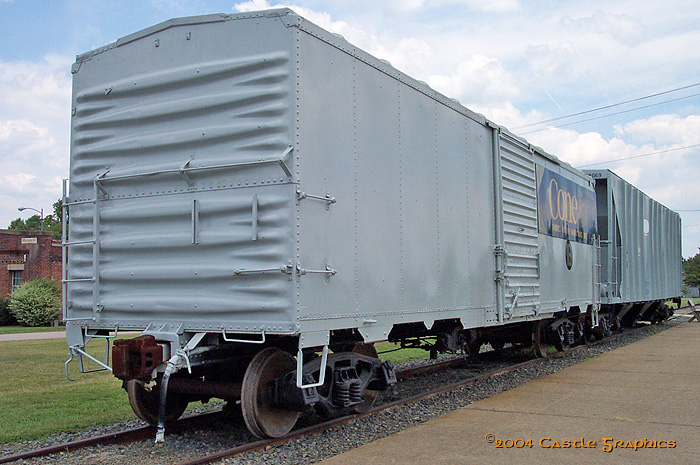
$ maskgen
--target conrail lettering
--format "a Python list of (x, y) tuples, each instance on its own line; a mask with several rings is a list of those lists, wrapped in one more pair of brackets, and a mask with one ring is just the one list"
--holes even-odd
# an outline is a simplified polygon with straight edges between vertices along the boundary
[(550, 213), (552, 218), (556, 220), (561, 220), (570, 224), (577, 224), (576, 212), (578, 209), (578, 198), (567, 191), (559, 187), (556, 179), (551, 179), (547, 190)]
[(596, 233), (596, 204), (595, 193), (590, 184), (584, 185), (546, 168), (537, 164), (536, 170), (538, 233), (579, 243), (593, 244)]

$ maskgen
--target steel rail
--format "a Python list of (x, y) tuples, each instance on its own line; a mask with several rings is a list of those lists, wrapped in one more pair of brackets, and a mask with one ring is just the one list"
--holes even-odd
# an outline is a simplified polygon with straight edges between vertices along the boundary
[[(155, 438), (156, 428), (152, 426), (143, 426), (116, 432), (109, 433), (94, 437), (77, 440), (31, 450), (16, 453), (0, 457), (0, 464), (32, 458), (46, 456), (58, 453), (72, 452), (76, 450), (93, 446), (102, 445), (123, 444), (148, 439)], [(190, 428), (208, 424), (222, 416), (222, 413), (218, 411), (181, 419), (174, 423), (170, 428), (170, 432), (180, 432), (185, 431)]]

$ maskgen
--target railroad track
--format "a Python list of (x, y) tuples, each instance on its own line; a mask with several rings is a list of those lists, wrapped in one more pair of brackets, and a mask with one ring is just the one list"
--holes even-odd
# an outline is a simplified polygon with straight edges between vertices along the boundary
[[(156, 433), (156, 428), (151, 426), (144, 426), (84, 439), (62, 443), (37, 449), (30, 450), (0, 457), (0, 464), (9, 463), (14, 461), (47, 456), (58, 453), (66, 453), (89, 447), (110, 445), (115, 444), (123, 444), (143, 440), (152, 439)], [(189, 428), (195, 428), (220, 420), (223, 415), (223, 412), (212, 412), (179, 420), (169, 427), (169, 431), (174, 433), (185, 431)]]
[[(194, 459), (178, 463), (177, 465), (202, 465), (214, 463), (221, 460), (292, 441), (296, 439), (318, 434), (351, 422), (399, 407), (453, 391), (484, 380), (490, 379), (525, 368), (546, 363), (552, 359), (564, 357), (571, 354), (605, 342), (613, 341), (619, 337), (641, 330), (646, 326), (641, 326), (592, 343), (578, 346), (540, 358), (533, 359), (496, 369), (464, 379), (454, 383), (407, 397), (373, 408), (362, 414), (356, 414), (334, 419), (294, 431), (283, 438), (261, 440), (239, 446)], [(463, 363), (467, 357), (461, 357), (433, 364), (439, 368), (425, 370), (426, 367), (418, 367), (414, 369), (402, 371), (398, 379), (403, 379), (420, 374), (428, 373)]]
[[(122, 444), (143, 440), (153, 439), (156, 433), (156, 428), (152, 426), (143, 426), (93, 437), (54, 445), (26, 451), (0, 457), (0, 464), (9, 463), (20, 460), (47, 456), (59, 453), (66, 453), (89, 447)], [(168, 428), (168, 434), (183, 432), (189, 429), (221, 421), (225, 415), (221, 412), (214, 412), (181, 419)], [(413, 376), (435, 372), (463, 363), (468, 357), (464, 356), (436, 362), (413, 368), (397, 371), (397, 378), (401, 380)], [(270, 445), (270, 441), (258, 441), (252, 444), (260, 442)], [(288, 435), (280, 440), (286, 440), (292, 436)], [(299, 431), (310, 429), (310, 427)]]
[[(0, 464), (61, 453), (67, 453), (90, 447), (123, 444), (144, 440), (149, 440), (155, 437), (156, 428), (151, 426), (143, 426), (121, 431), (26, 451), (0, 457)], [(411, 377), (433, 373), (462, 364), (469, 360), (469, 356), (460, 356), (398, 371), (397, 372), (397, 380), (404, 380)], [(168, 434), (184, 432), (190, 429), (224, 420), (225, 415), (221, 412), (214, 412), (181, 419), (168, 428)], [(239, 446), (240, 453), (293, 439), (314, 432), (316, 425), (297, 430), (282, 438), (271, 440), (261, 440)], [(332, 420), (317, 426), (342, 424), (338, 420), (351, 421), (359, 416), (354, 415)], [(375, 408), (368, 412), (381, 411)]]
[[(224, 459), (281, 444), (301, 438), (321, 433), (348, 423), (398, 407), (462, 388), (481, 381), (498, 377), (524, 368), (546, 363), (547, 361), (565, 356), (605, 342), (613, 341), (619, 337), (633, 333), (645, 327), (640, 327), (617, 334), (592, 344), (577, 346), (562, 352), (557, 352), (544, 358), (536, 358), (483, 372), (437, 388), (404, 397), (373, 408), (364, 413), (345, 416), (298, 429), (281, 438), (253, 441), (204, 456), (182, 462), (177, 465), (196, 465), (214, 463)], [(155, 436), (155, 427), (145, 426), (127, 430), (17, 453), (0, 457), (0, 464), (61, 453), (68, 453), (89, 447), (122, 444), (151, 439)], [(464, 364), (471, 357), (461, 356), (396, 372), (398, 380), (434, 373)], [(226, 417), (221, 411), (180, 419), (167, 429), (169, 433), (177, 433), (221, 421)], [(481, 358), (488, 354), (482, 353)]]
[[(180, 463), (177, 465), (202, 465), (212, 463), (249, 452), (262, 449), (326, 431), (356, 420), (377, 414), (391, 409), (400, 406), (419, 401), (427, 398), (458, 389), (464, 386), (511, 372), (521, 368), (544, 362), (555, 355), (542, 359), (534, 359), (504, 368), (500, 368), (484, 374), (479, 375), (445, 386), (419, 394), (414, 395), (373, 408), (362, 414), (354, 414), (334, 419), (297, 430), (281, 438), (261, 440), (239, 446), (202, 457)], [(441, 364), (441, 369), (456, 365), (459, 360), (454, 359)], [(428, 373), (428, 371), (421, 369), (420, 374)], [(412, 375), (404, 374), (406, 378)]]

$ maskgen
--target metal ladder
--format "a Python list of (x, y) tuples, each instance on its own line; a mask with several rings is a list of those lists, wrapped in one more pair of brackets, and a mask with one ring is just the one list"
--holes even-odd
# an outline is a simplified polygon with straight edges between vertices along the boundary
[[(71, 202), (68, 196), (68, 179), (63, 179), (62, 212), (62, 266), (63, 318), (64, 322), (90, 319), (94, 321), (99, 320), (99, 313), (102, 307), (99, 301), (99, 225), (100, 221), (99, 208), (99, 191), (98, 180), (102, 175), (97, 175), (94, 181), (94, 193), (93, 200), (86, 200)], [(67, 312), (68, 304), (68, 284), (77, 282), (93, 282), (93, 311), (97, 316), (90, 318), (68, 318)], [(68, 228), (70, 211), (70, 207), (84, 204), (94, 204), (93, 225), (93, 238), (88, 240), (74, 241), (68, 241)], [(73, 246), (85, 245), (92, 244), (93, 248), (93, 276), (81, 278), (69, 278), (67, 268), (68, 254), (69, 248)]]
[[(86, 200), (71, 202), (68, 195), (68, 179), (63, 179), (62, 206), (62, 303), (63, 321), (67, 323), (74, 321), (98, 321), (102, 307), (99, 301), (99, 218), (99, 178), (105, 174), (95, 176), (93, 189), (94, 195), (92, 200)], [(98, 371), (111, 371), (109, 364), (109, 350), (110, 340), (116, 338), (119, 327), (115, 327), (114, 336), (100, 335), (95, 332), (91, 334), (87, 330), (83, 332), (83, 344), (69, 346), (69, 357), (65, 364), (65, 374), (68, 380), (75, 380), (68, 375), (68, 366), (73, 359), (77, 357), (80, 373), (88, 373)], [(69, 284), (78, 282), (93, 282), (93, 317), (68, 318), (68, 290)], [(68, 226), (71, 206), (91, 203), (94, 205), (93, 224), (93, 238), (88, 240), (68, 241)], [(86, 245), (91, 243), (93, 247), (93, 277), (69, 278), (67, 267), (69, 248), (75, 246)], [(89, 340), (96, 337), (105, 339), (105, 353), (103, 362), (97, 359), (86, 352), (85, 345)], [(88, 370), (85, 369), (83, 356), (98, 364), (101, 368)]]
[(599, 314), (600, 304), (602, 300), (601, 291), (602, 271), (601, 242), (599, 236), (596, 235), (594, 240), (595, 256), (595, 260), (593, 274), (593, 308), (591, 314), (591, 326), (595, 328), (599, 325)]

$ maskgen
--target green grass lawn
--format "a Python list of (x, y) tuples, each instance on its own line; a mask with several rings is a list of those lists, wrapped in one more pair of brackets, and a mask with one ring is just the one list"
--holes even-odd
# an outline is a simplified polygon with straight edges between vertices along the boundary
[[(95, 425), (105, 425), (135, 418), (120, 380), (116, 379), (110, 372), (79, 374), (76, 360), (69, 367), (71, 376), (78, 381), (70, 382), (64, 377), (64, 363), (67, 358), (68, 350), (64, 339), (13, 341), (0, 342), (0, 444), (33, 439), (42, 439), (52, 433), (85, 429)], [(412, 359), (427, 358), (428, 352), (418, 349), (405, 349), (380, 355), (383, 360), (391, 359), (396, 364)], [(104, 343), (100, 340), (93, 340), (88, 346), (88, 351), (100, 360), (104, 355)], [(380, 343), (376, 348), (381, 352), (398, 348), (396, 344)]]
[[(682, 298), (681, 301), (681, 307), (689, 305), (688, 304), (689, 298)], [(675, 309), (679, 307), (678, 306), (670, 301), (667, 301), (666, 304)], [(693, 299), (694, 303), (694, 304), (698, 305), (700, 303), (700, 299)]]
[[(121, 381), (115, 378), (108, 372), (93, 373), (84, 375), (77, 374), (77, 363), (71, 364), (71, 375), (78, 380), (72, 383), (65, 378), (63, 368), (68, 352), (65, 340), (61, 339), (50, 340), (12, 341), (0, 342), (0, 426), (0, 443), (42, 438), (54, 432), (79, 430), (98, 424), (110, 424), (134, 417), (124, 392), (121, 388)], [(104, 344), (91, 346), (90, 353), (104, 353)]]
[(44, 332), (48, 332), (65, 331), (65, 327), (61, 326), (53, 327), (33, 327), (11, 326), (0, 326), (0, 335), (11, 334), (29, 333)]
[(411, 360), (428, 358), (429, 352), (425, 350), (412, 348), (393, 351), (400, 348), (401, 345), (387, 342), (382, 343), (377, 343), (376, 346), (377, 351), (381, 360), (391, 360), (396, 365)]

